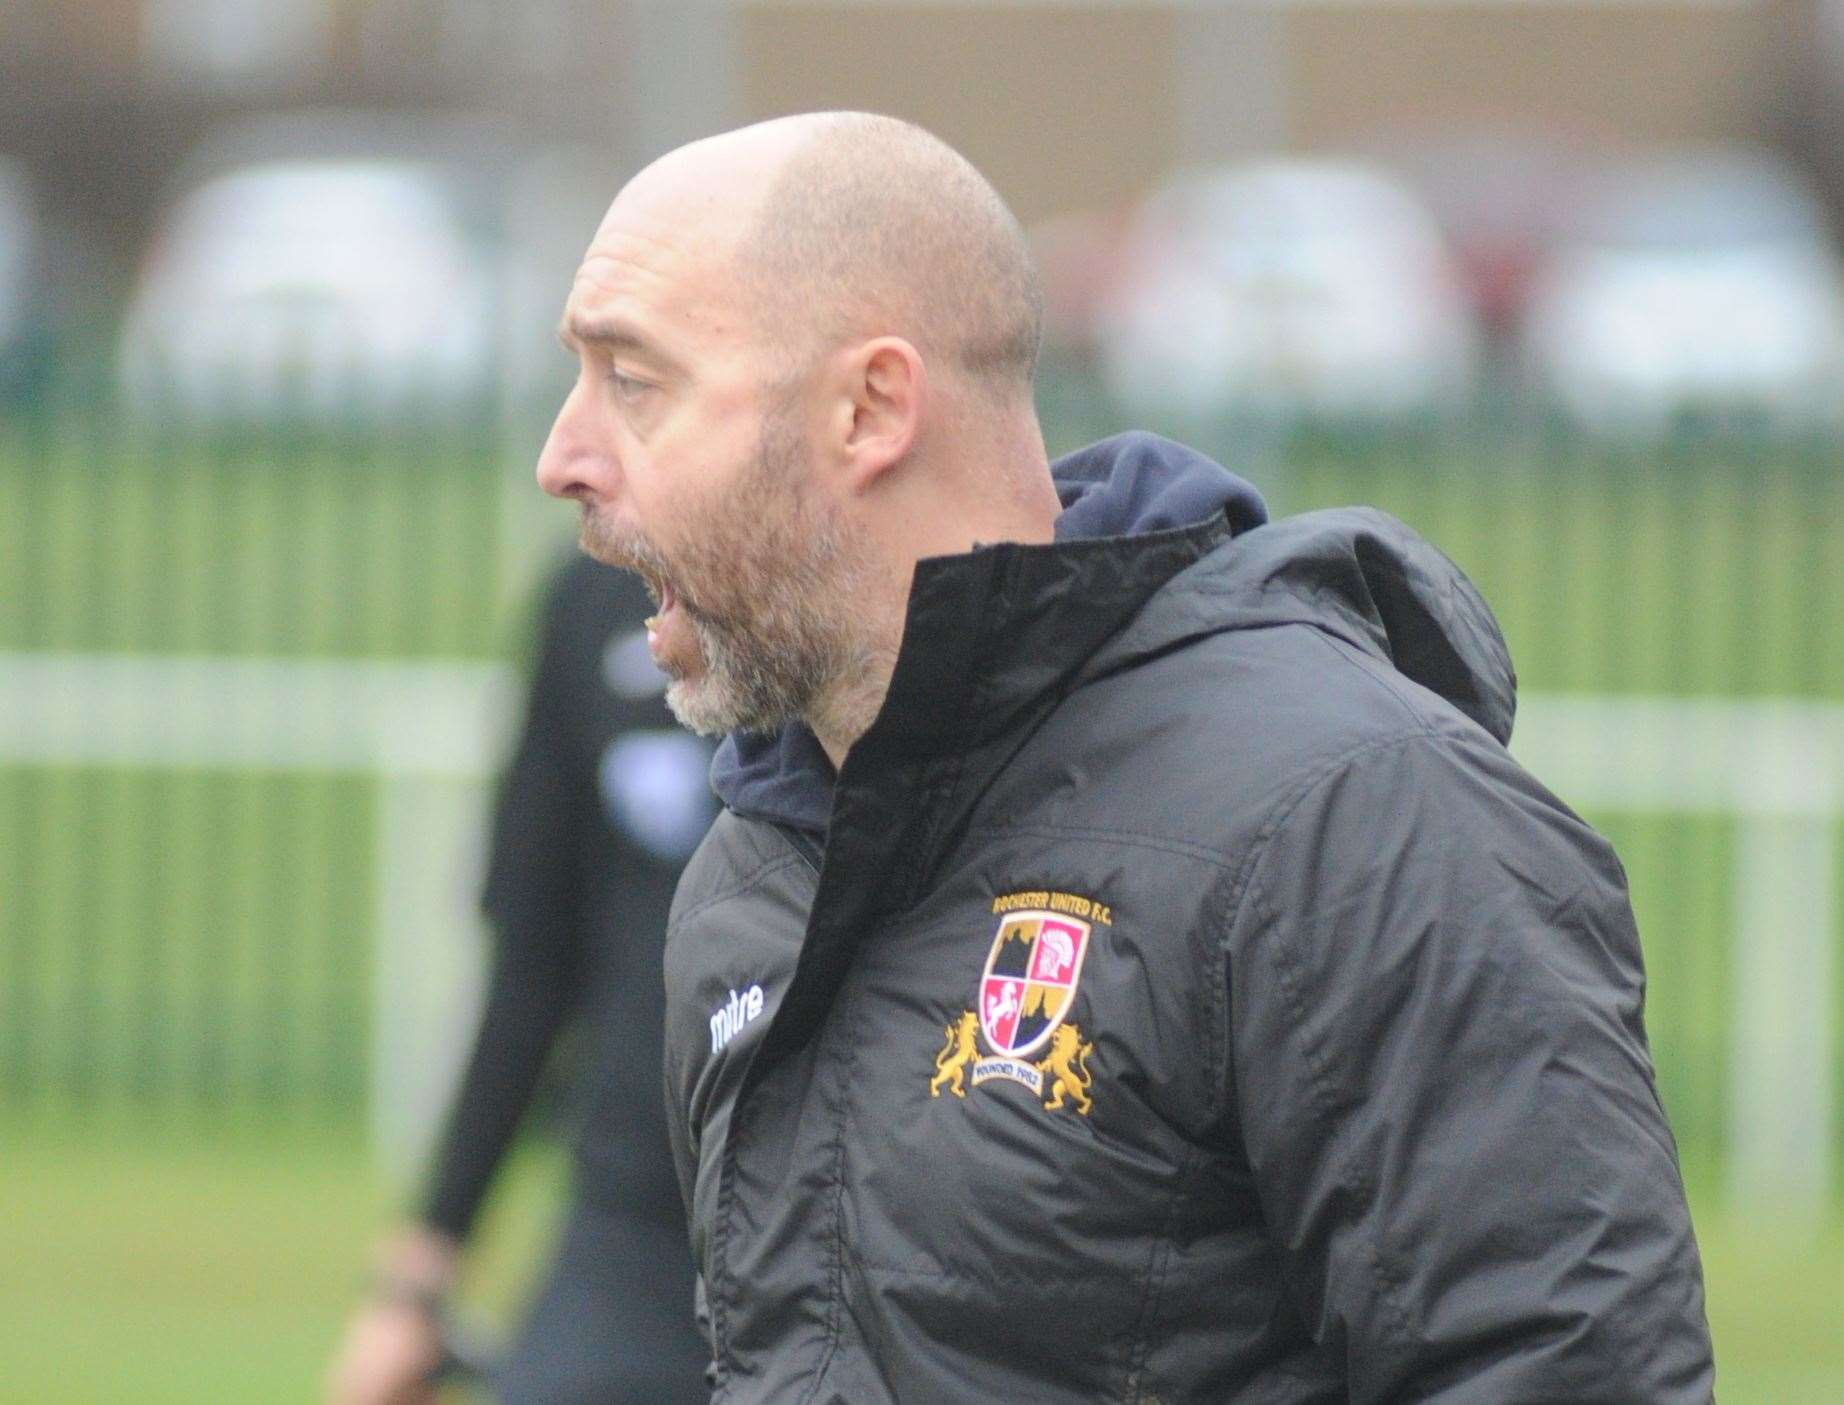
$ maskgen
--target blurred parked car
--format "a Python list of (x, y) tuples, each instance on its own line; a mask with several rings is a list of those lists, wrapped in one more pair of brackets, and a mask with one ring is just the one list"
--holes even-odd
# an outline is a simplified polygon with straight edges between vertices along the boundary
[(1764, 154), (1717, 152), (1655, 160), (1609, 172), (1581, 207), (1579, 223), (1559, 251), (1533, 306), (1528, 343), (1531, 367), (1544, 390), (1571, 419), (1592, 430), (1625, 435), (1657, 436), (1686, 416), (1764, 428), (1799, 429), (1837, 423), (1844, 394), (1844, 275), (1820, 204), (1794, 170)]
[(386, 410), (419, 401), (453, 407), (487, 391), (492, 345), (487, 270), (458, 227), (433, 171), (381, 162), (290, 162), (259, 165), (213, 180), (187, 197), (167, 219), (133, 304), (123, 335), (123, 387), (137, 409), (169, 408), (211, 418), (291, 408), (309, 417), (330, 417)]
[(1138, 212), (1122, 248), (1121, 267), (1098, 321), (1100, 366), (1111, 389), (1129, 409), (1156, 417), (1216, 415), (1229, 411), (1282, 417), (1387, 418), (1450, 406), (1466, 394), (1476, 348), (1476, 335), (1456, 273), (1432, 219), (1402, 184), (1375, 168), (1349, 162), (1271, 160), (1185, 176), (1155, 193)]
[[(543, 192), (565, 186), (546, 178), (553, 158), (534, 155), (503, 135), (448, 125), (411, 124), (350, 113), (270, 120), (222, 138), (193, 162), (193, 176), (159, 227), (122, 331), (120, 358), (123, 389), (133, 410), (205, 420), (371, 418), (473, 412), (528, 389), (557, 358), (552, 330), (575, 258), (594, 225), (587, 208), (560, 214)], [(542, 222), (552, 247), (527, 226)]]

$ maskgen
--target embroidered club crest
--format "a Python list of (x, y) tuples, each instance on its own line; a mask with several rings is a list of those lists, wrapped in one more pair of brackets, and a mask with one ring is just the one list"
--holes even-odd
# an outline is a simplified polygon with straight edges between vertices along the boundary
[(980, 1027), (989, 1048), (999, 1056), (1018, 1058), (1031, 1054), (1047, 1043), (1071, 1006), (1092, 930), (1087, 921), (1045, 910), (1024, 910), (1002, 916), (980, 981), (978, 1010)]
[(992, 904), (1000, 920), (980, 978), (975, 1009), (965, 1010), (941, 1029), (945, 1040), (936, 1057), (928, 1095), (966, 1100), (969, 1090), (998, 1079), (1022, 1085), (1040, 1098), (1046, 1113), (1065, 1108), (1085, 1118), (1092, 1110), (1093, 1075), (1088, 1062), (1096, 1047), (1068, 1017), (1095, 926), (1111, 927), (1114, 919), (1109, 905), (1081, 895), (1044, 890), (999, 895)]

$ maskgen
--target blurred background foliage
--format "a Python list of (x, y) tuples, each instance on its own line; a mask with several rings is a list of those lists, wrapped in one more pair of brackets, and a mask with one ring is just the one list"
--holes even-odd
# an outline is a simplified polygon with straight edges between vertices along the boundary
[[(570, 365), (550, 336), (576, 255), (623, 176), (679, 140), (781, 110), (849, 104), (916, 118), (963, 147), (1015, 202), (1038, 242), (1051, 316), (1039, 404), (1053, 452), (1134, 425), (1184, 437), (1257, 482), (1279, 511), (1374, 502), (1423, 530), (1479, 581), (1510, 637), (1541, 775), (1614, 838), (1629, 871), (1652, 980), (1647, 1018), (1703, 1241), (1725, 1401), (1844, 1401), (1843, 962), (1838, 953), (1844, 758), (1844, 283), (1834, 231), (1844, 182), (1844, 7), (1825, 0), (1211, 4), (462, 3), (458, 0), (49, 0), (0, 15), (0, 1206), (0, 1401), (309, 1399), (374, 1232), (395, 1210), (464, 1041), (482, 948), (471, 906), (479, 819), (516, 688), (528, 591), (572, 525), (528, 477)], [(560, 1160), (539, 1142), (497, 1205), (470, 1292), (490, 1314), (515, 1303), (559, 1186)]]

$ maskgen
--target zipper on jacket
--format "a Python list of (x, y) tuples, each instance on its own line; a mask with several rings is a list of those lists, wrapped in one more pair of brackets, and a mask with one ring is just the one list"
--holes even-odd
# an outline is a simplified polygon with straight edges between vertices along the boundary
[(768, 821), (785, 838), (814, 874), (818, 877), (823, 859), (823, 848), (809, 833), (777, 821)]

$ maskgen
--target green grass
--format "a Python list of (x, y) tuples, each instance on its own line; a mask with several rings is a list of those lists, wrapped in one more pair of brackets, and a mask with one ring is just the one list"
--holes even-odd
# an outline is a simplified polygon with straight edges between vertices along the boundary
[[(370, 1244), (392, 1214), (397, 1197), (371, 1165), (351, 1127), (339, 1124), (240, 1125), (234, 1130), (195, 1119), (181, 1125), (14, 1115), (0, 1122), (0, 1265), (0, 1405), (196, 1405), (200, 1401), (299, 1402), (310, 1400), (355, 1295)], [(1844, 1400), (1844, 1332), (1838, 1331), (1838, 1304), (1844, 1301), (1844, 1224), (1801, 1233), (1748, 1217), (1729, 1218), (1706, 1196), (1694, 1195), (1724, 1405), (1813, 1405)], [(508, 1323), (543, 1249), (562, 1183), (562, 1158), (535, 1151), (519, 1158), (485, 1225), (465, 1295), (494, 1319)]]
[(371, 995), (369, 968), (374, 907), (373, 784), (352, 776), (17, 767), (0, 773), (0, 961), (0, 1090), (52, 1089), (87, 1102), (353, 1106), (364, 1088)]
[(1697, 1217), (1705, 1265), (1709, 1312), (1718, 1370), (1718, 1398), (1726, 1405), (1837, 1405), (1844, 1400), (1844, 1331), (1840, 1330), (1839, 1304), (1844, 1302), (1844, 1227), (1835, 1222), (1814, 1232), (1760, 1221), (1754, 1217), (1727, 1218), (1714, 1214)]
[[(312, 1399), (345, 1317), (354, 1304), (373, 1240), (391, 1222), (400, 1198), (371, 1165), (350, 1123), (238, 1124), (233, 1128), (203, 1120), (73, 1119), (67, 1112), (37, 1117), (15, 1112), (0, 1122), (0, 1265), (0, 1402), (15, 1405), (196, 1405), (203, 1401), (300, 1402)], [(466, 1295), (499, 1321), (509, 1321), (543, 1247), (562, 1180), (563, 1158), (544, 1151), (517, 1159), (484, 1225)]]

